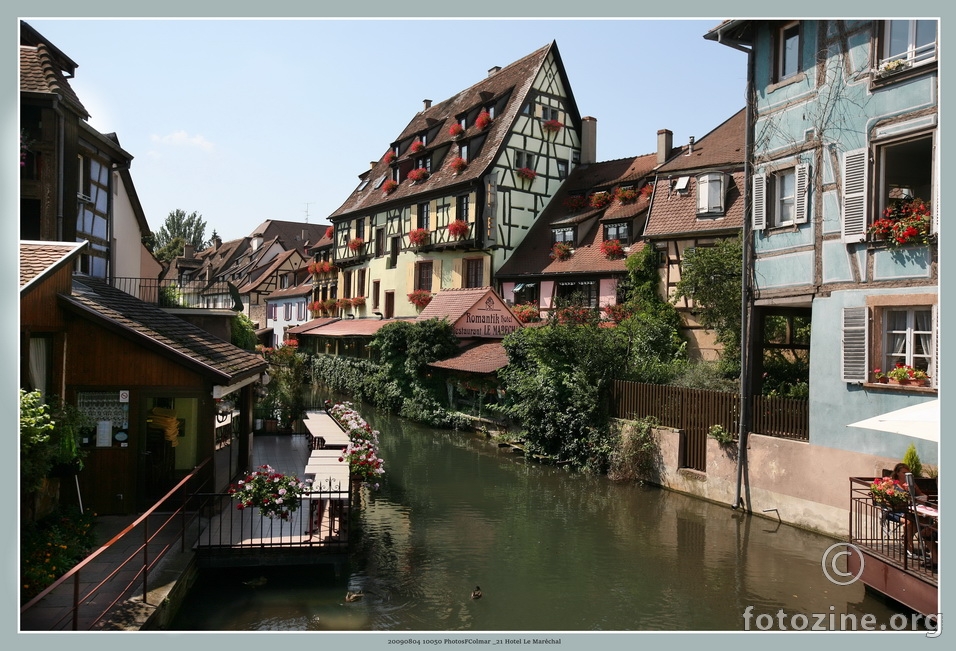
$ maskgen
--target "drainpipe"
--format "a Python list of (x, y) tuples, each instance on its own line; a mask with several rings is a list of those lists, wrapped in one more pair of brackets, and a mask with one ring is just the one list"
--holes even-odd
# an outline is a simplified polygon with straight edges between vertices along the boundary
[(55, 227), (56, 231), (55, 237), (57, 241), (63, 241), (64, 199), (64, 153), (65, 145), (64, 141), (65, 137), (65, 117), (61, 108), (58, 100), (54, 100), (52, 109), (57, 118), (56, 154), (57, 160), (57, 186)]
[(731, 506), (734, 510), (742, 506), (741, 496), (743, 471), (747, 461), (747, 440), (751, 419), (751, 400), (752, 374), (750, 320), (752, 295), (751, 289), (752, 207), (751, 179), (752, 175), (754, 115), (755, 111), (754, 88), (754, 60), (753, 49), (736, 48), (747, 52), (747, 80), (745, 166), (744, 193), (745, 207), (742, 233), (741, 351), (740, 411), (739, 418), (737, 470), (735, 499)]

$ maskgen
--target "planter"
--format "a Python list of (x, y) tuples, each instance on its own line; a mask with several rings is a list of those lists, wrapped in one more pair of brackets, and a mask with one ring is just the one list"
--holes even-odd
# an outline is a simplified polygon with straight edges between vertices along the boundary
[(915, 386), (920, 387), (929, 386), (929, 379), (902, 379), (900, 380), (889, 378), (888, 383), (892, 385), (907, 386)]

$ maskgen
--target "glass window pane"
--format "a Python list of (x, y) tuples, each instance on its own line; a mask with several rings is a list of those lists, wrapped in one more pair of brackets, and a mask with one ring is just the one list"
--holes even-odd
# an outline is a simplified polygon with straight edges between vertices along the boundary
[(893, 20), (889, 22), (889, 32), (887, 40), (887, 57), (891, 57), (905, 53), (908, 49), (909, 33), (909, 21), (905, 20)]
[(915, 44), (917, 48), (934, 43), (936, 40), (936, 20), (920, 20), (916, 22), (916, 42)]

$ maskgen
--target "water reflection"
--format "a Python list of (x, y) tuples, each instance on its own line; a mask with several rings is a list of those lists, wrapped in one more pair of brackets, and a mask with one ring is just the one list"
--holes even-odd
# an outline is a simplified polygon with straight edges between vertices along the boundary
[[(323, 570), (257, 569), (204, 574), (175, 627), (181, 630), (542, 630), (743, 630), (742, 612), (752, 604), (755, 613), (868, 613), (888, 619), (893, 610), (867, 594), (861, 585), (837, 586), (825, 580), (820, 559), (833, 540), (767, 520), (743, 516), (723, 506), (650, 487), (616, 485), (603, 478), (582, 476), (558, 468), (528, 464), (472, 433), (435, 431), (362, 407), (366, 419), (381, 432), (381, 451), (387, 470), (380, 492), (364, 491), (349, 575), (337, 581)], [(252, 589), (240, 583), (252, 574), (269, 576), (266, 584)], [(364, 599), (346, 604), (345, 591), (362, 589)], [(476, 584), (482, 587), (483, 599), (469, 598)]]

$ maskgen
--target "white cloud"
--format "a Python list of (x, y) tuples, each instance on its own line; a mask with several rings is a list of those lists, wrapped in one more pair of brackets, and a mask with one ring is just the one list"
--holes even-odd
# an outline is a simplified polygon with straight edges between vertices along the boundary
[(152, 135), (151, 140), (158, 143), (174, 146), (183, 146), (196, 147), (204, 151), (209, 152), (213, 151), (215, 147), (213, 143), (207, 140), (201, 135), (189, 135), (187, 132), (180, 130), (164, 136)]

